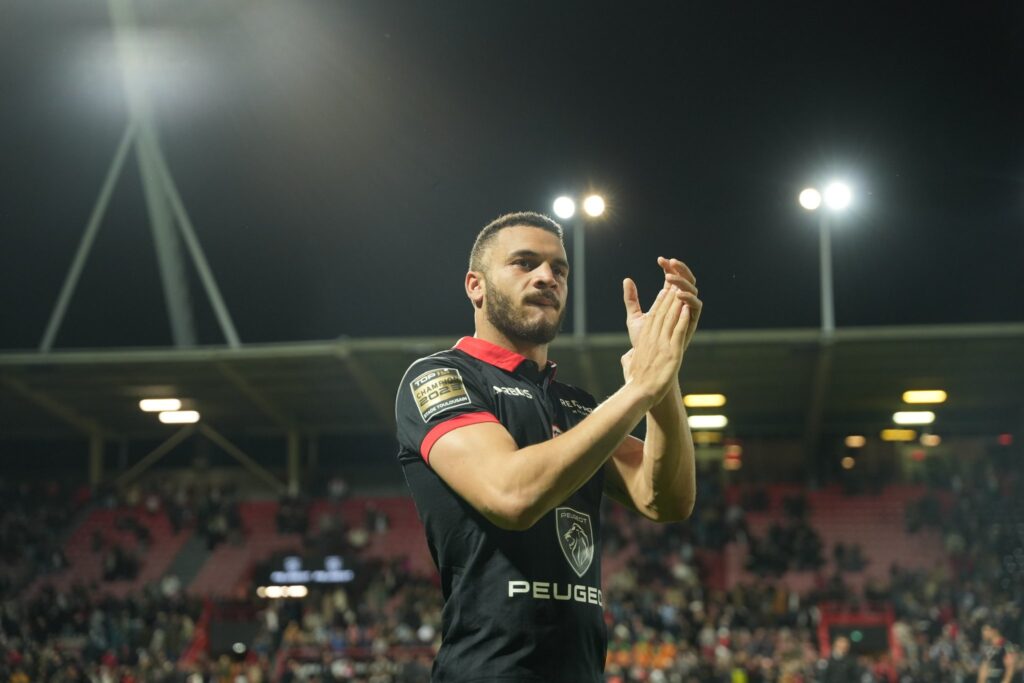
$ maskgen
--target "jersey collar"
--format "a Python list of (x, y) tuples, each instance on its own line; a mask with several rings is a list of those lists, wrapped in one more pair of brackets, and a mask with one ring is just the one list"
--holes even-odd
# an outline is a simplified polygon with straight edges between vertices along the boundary
[[(475, 337), (462, 337), (453, 348), (509, 372), (515, 372), (523, 363), (529, 361), (526, 357), (482, 339)], [(557, 366), (553, 361), (548, 360), (544, 372), (553, 378)], [(529, 367), (537, 367), (531, 362)]]

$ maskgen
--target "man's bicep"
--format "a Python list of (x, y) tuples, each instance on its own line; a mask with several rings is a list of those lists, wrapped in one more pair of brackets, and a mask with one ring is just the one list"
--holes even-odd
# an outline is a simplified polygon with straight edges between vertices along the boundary
[(500, 506), (500, 485), (503, 478), (501, 464), (518, 448), (512, 436), (503, 425), (497, 422), (481, 422), (448, 431), (434, 443), (429, 453), (429, 463), (432, 469), (459, 495), (485, 516), (491, 517)]

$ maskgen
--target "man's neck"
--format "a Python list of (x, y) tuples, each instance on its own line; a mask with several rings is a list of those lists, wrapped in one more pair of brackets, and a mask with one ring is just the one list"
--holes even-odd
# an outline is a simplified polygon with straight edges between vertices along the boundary
[(539, 369), (543, 369), (546, 365), (548, 357), (548, 344), (536, 344), (510, 339), (485, 320), (484, 321), (476, 320), (476, 326), (475, 337), (519, 354), (536, 363)]

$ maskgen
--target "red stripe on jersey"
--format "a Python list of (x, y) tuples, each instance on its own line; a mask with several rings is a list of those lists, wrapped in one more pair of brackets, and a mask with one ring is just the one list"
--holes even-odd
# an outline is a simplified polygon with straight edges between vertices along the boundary
[(499, 423), (498, 419), (493, 414), (482, 411), (473, 413), (464, 414), (441, 423), (432, 428), (426, 435), (421, 443), (420, 454), (429, 465), (429, 454), (436, 441), (446, 434), (458, 428), (474, 424), (490, 422)]

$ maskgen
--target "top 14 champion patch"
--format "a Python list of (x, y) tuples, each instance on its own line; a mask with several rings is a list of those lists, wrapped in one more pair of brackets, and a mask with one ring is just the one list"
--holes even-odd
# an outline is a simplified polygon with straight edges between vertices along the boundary
[(438, 368), (422, 373), (410, 382), (410, 387), (417, 407), (424, 422), (428, 421), (435, 415), (459, 406), (471, 403), (462, 378), (458, 370), (453, 368)]

